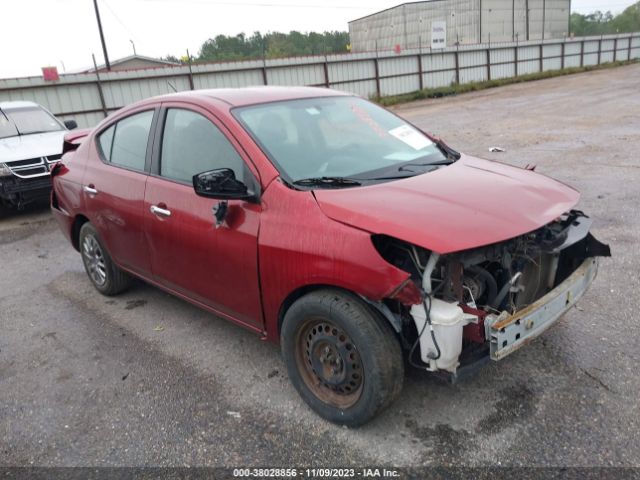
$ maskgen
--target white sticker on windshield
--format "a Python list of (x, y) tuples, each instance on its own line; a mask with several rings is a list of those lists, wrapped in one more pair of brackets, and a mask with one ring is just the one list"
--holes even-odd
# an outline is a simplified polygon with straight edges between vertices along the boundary
[(320, 112), (317, 108), (313, 107), (311, 107), (306, 109), (305, 109), (308, 114), (313, 115), (319, 115), (320, 113)]
[(432, 142), (424, 135), (409, 125), (404, 125), (391, 130), (387, 133), (397, 138), (414, 149), (416, 150), (420, 150), (432, 144)]

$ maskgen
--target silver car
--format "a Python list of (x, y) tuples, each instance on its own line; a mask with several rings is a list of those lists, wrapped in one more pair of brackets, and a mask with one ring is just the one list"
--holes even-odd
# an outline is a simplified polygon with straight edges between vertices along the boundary
[(14, 101), (10, 102), (0, 102), (0, 202), (19, 208), (26, 204), (49, 195), (51, 184), (49, 173), (51, 166), (61, 158), (64, 134), (69, 130), (77, 127), (76, 121), (70, 120), (63, 123), (41, 105), (26, 101)]

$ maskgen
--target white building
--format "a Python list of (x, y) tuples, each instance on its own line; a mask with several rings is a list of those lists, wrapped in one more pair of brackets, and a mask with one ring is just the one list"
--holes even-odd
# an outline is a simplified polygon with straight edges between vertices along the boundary
[(426, 1), (406, 3), (349, 22), (349, 29), (352, 51), (357, 52), (399, 48), (403, 49), (416, 47), (420, 44), (424, 47), (430, 47), (433, 22), (446, 22), (446, 45), (503, 42), (561, 38), (569, 35), (569, 22), (571, 6), (571, 0), (432, 0)]

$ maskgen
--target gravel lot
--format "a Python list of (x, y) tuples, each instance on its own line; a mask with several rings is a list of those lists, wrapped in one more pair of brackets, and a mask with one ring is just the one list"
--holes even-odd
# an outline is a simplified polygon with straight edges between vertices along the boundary
[[(587, 296), (554, 328), (537, 341), (499, 363), (492, 363), (472, 378), (451, 387), (418, 371), (408, 372), (401, 399), (375, 421), (357, 430), (336, 427), (316, 417), (301, 401), (286, 377), (278, 349), (245, 331), (143, 283), (113, 300), (98, 295), (85, 276), (79, 255), (67, 244), (43, 205), (20, 213), (1, 211), (0, 222), (0, 465), (87, 466), (184, 466), (189, 465), (234, 466), (457, 465), (640, 466), (640, 391), (637, 304), (639, 281), (640, 195), (640, 64), (518, 85), (445, 99), (413, 103), (396, 108), (401, 115), (448, 140), (451, 145), (465, 152), (517, 165), (538, 164), (537, 170), (573, 185), (583, 193), (580, 208), (593, 216), (595, 237), (611, 245), (614, 257), (602, 261), (599, 275)], [(487, 153), (490, 146), (505, 147), (506, 154)]]

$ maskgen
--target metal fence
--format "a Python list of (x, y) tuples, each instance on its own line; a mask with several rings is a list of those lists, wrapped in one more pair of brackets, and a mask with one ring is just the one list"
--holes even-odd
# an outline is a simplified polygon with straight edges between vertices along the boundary
[(81, 127), (93, 126), (110, 113), (137, 100), (171, 92), (196, 89), (266, 85), (304, 85), (328, 87), (351, 92), (367, 97), (403, 94), (427, 88), (513, 77), (532, 73), (636, 59), (640, 58), (640, 33), (596, 37), (457, 46), (440, 50), (412, 49), (397, 53), (391, 51), (200, 64), (114, 72), (63, 75), (57, 82), (46, 81), (39, 77), (31, 77), (0, 80), (0, 100), (30, 100), (42, 104), (62, 119), (74, 118)]

